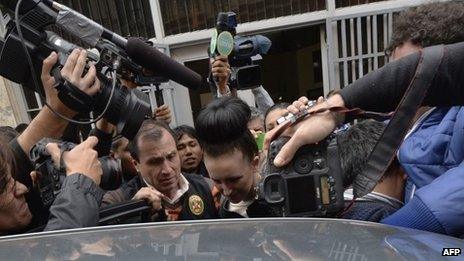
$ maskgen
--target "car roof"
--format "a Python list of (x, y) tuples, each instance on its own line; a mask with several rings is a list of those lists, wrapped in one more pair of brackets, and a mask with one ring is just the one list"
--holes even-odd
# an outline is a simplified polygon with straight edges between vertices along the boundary
[(227, 257), (232, 257), (239, 260), (277, 260), (310, 259), (363, 260), (430, 259), (441, 259), (443, 247), (464, 247), (463, 241), (455, 238), (428, 232), (359, 221), (335, 219), (303, 218), (264, 218), (262, 219), (231, 219), (152, 223), (110, 226), (45, 232), (4, 237), (0, 238), (0, 260), (23, 259), (87, 259), (114, 259), (149, 260), (158, 259), (181, 260), (215, 260)]

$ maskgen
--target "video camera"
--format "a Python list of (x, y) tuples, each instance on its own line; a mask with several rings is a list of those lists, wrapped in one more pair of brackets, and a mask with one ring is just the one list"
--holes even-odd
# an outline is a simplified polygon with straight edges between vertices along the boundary
[[(57, 143), (60, 150), (64, 152), (72, 150), (76, 145), (70, 142), (64, 142), (48, 138), (44, 138), (32, 147), (30, 151), (30, 157), (34, 165), (36, 171), (39, 172), (38, 186), (42, 201), (44, 205), (47, 209), (51, 206), (57, 195), (60, 193), (62, 185), (66, 176), (66, 171), (63, 166), (56, 167), (50, 155), (46, 149), (46, 145), (50, 143)], [(122, 168), (120, 159), (116, 159), (110, 156), (100, 157), (99, 160), (101, 164), (102, 172), (100, 187), (105, 190), (113, 190), (118, 188), (122, 183)]]
[[(35, 76), (31, 74), (27, 58), (22, 45), (22, 40), (18, 33), (18, 29), (12, 19), (7, 25), (7, 31), (2, 44), (2, 50), (0, 60), (0, 74), (5, 77), (45, 96), (44, 90), (40, 80), (37, 87), (33, 78), (38, 79), (41, 73), (42, 62), (53, 50), (59, 54), (59, 65), (53, 69), (53, 74), (56, 75), (58, 96), (63, 103), (75, 111), (84, 112), (94, 111), (95, 115), (102, 114), (111, 123), (117, 126), (122, 135), (131, 138), (135, 135), (142, 121), (151, 113), (148, 98), (138, 90), (129, 90), (118, 83), (113, 83), (100, 71), (105, 67), (120, 73), (125, 72), (125, 78), (136, 77), (141, 71), (141, 67), (130, 60), (124, 50), (109, 40), (101, 39), (94, 43), (100, 53), (99, 55), (89, 52), (88, 61), (96, 63), (96, 68), (99, 73), (98, 77), (102, 84), (101, 91), (93, 97), (86, 94), (65, 80), (61, 79), (59, 72), (72, 50), (80, 47), (69, 42), (52, 32), (45, 30), (47, 26), (55, 24), (60, 15), (43, 1), (21, 1), (24, 3), (19, 8), (21, 16), (20, 24), (25, 43), (31, 58)], [(16, 1), (2, 1), (2, 4), (12, 9)], [(71, 15), (71, 11), (63, 10)], [(106, 103), (108, 106), (105, 112)], [(84, 39), (85, 43), (90, 43)]]
[[(41, 74), (42, 62), (54, 50), (60, 55), (59, 64), (52, 71), (57, 83), (56, 88), (60, 99), (65, 105), (78, 112), (87, 112), (94, 111), (94, 115), (100, 115), (116, 126), (121, 134), (129, 139), (133, 138), (137, 132), (143, 120), (151, 116), (149, 98), (139, 90), (129, 90), (118, 83), (116, 76), (135, 82), (145, 82), (152, 78), (147, 78), (146, 71), (155, 72), (159, 75), (175, 81), (189, 88), (199, 88), (203, 83), (202, 77), (137, 38), (126, 39), (112, 32), (79, 13), (59, 3), (48, 0), (1, 0), (1, 5), (8, 8), (14, 19), (7, 24), (7, 30), (4, 40), (0, 40), (1, 47), (0, 64), (0, 75), (10, 80), (18, 83), (44, 96), (44, 90), (41, 82), (37, 80)], [(65, 40), (47, 29), (52, 25), (56, 25), (64, 31), (78, 38), (87, 45), (98, 50), (98, 54), (89, 52), (88, 61), (96, 63), (97, 75), (102, 84), (100, 92), (93, 97), (86, 94), (68, 82), (61, 78), (60, 70), (72, 50), (80, 47)]]
[(308, 216), (312, 217), (317, 216), (321, 217), (334, 216), (344, 208), (343, 186), (345, 177), (342, 172), (336, 139), (331, 136), (316, 144), (303, 146), (296, 153), (292, 161), (281, 169), (274, 166), (273, 161), (281, 149), (289, 139), (288, 137), (280, 137), (271, 143), (268, 155), (267, 168), (259, 185), (260, 197), (266, 201), (270, 206), (278, 210), (279, 215), (286, 216)]
[(262, 85), (261, 70), (257, 62), (263, 58), (260, 56), (266, 54), (269, 50), (272, 44), (272, 43), (266, 36), (258, 35), (245, 37), (237, 36), (236, 31), (237, 21), (235, 12), (220, 12), (218, 15), (216, 28), (211, 39), (210, 50), (211, 56), (221, 55), (228, 56), (230, 65), (232, 69), (232, 73), (230, 83), (230, 87), (242, 90), (255, 88)]

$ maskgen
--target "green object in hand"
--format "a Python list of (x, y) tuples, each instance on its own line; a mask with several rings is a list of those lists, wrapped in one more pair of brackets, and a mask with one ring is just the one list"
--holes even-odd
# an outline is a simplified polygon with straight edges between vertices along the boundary
[(260, 133), (255, 140), (257, 144), (259, 152), (260, 151), (262, 151), (264, 143), (265, 135), (265, 133)]

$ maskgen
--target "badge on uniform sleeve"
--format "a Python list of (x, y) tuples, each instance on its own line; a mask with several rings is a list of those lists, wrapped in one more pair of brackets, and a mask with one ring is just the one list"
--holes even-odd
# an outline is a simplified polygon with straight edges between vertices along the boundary
[(202, 214), (204, 210), (204, 203), (202, 199), (197, 195), (193, 195), (189, 197), (189, 207), (191, 212), (195, 215), (197, 215), (197, 216)]

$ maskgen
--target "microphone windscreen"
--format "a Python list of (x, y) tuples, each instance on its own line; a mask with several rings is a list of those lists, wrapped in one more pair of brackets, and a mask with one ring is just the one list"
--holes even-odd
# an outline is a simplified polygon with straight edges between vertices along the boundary
[(259, 54), (267, 54), (272, 45), (272, 41), (268, 38), (262, 35), (256, 35), (256, 40), (258, 44), (259, 50)]
[(234, 47), (234, 41), (233, 37), (231, 33), (227, 31), (223, 31), (225, 32), (221, 32), (217, 38), (216, 47), (217, 45), (217, 50), (219, 54), (225, 56), (229, 56), (231, 53)]
[(155, 73), (168, 78), (190, 89), (199, 89), (206, 82), (200, 75), (161, 52), (137, 38), (129, 38), (127, 44), (126, 50), (128, 55), (134, 62), (147, 69)]

